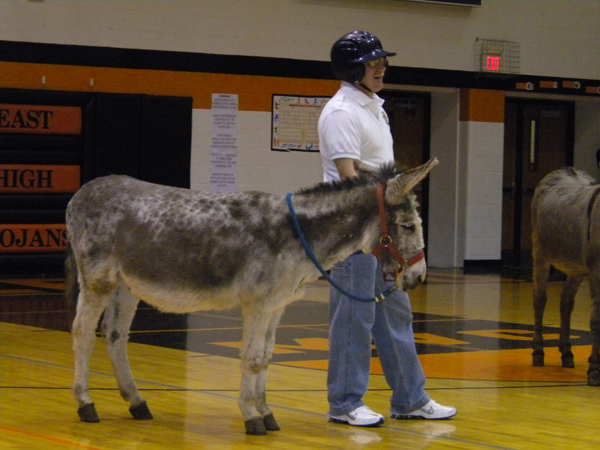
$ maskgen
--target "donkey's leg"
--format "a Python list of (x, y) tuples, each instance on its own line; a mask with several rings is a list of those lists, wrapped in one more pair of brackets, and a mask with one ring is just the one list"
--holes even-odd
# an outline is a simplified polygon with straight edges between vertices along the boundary
[(590, 329), (592, 336), (592, 351), (589, 359), (588, 380), (587, 384), (591, 386), (600, 386), (600, 275), (598, 275), (598, 270), (590, 272), (589, 278), (589, 282), (592, 300), (592, 309), (590, 321)]
[(275, 343), (276, 328), (284, 311), (284, 307), (275, 311), (270, 321), (266, 336), (263, 366), (257, 377), (256, 394), (256, 407), (258, 411), (263, 417), (264, 424), (267, 431), (279, 431), (280, 428), (275, 419), (267, 404), (266, 399), (267, 370), (271, 360)]
[(561, 296), (560, 310), (561, 322), (559, 344), (559, 350), (561, 353), (562, 367), (569, 368), (574, 368), (574, 358), (571, 350), (570, 333), (570, 329), (571, 317), (574, 305), (574, 299), (583, 278), (568, 276), (562, 291)]
[(130, 402), (130, 411), (134, 418), (140, 420), (151, 420), (153, 417), (145, 401), (139, 393), (130, 369), (127, 353), (127, 344), (130, 327), (134, 317), (139, 299), (129, 292), (128, 288), (120, 287), (116, 292), (106, 310), (102, 325), (102, 331), (105, 337), (107, 349), (118, 384), (120, 393), (124, 400)]
[(267, 362), (265, 357), (266, 345), (266, 338), (273, 314), (269, 309), (263, 307), (264, 303), (259, 305), (256, 301), (251, 304), (242, 304), (243, 324), (243, 333), (241, 349), (241, 367), (242, 377), (238, 404), (245, 420), (246, 433), (253, 435), (266, 435), (267, 431), (262, 415), (257, 408), (258, 401), (257, 396), (257, 389), (259, 374), (266, 369)]
[(533, 295), (534, 321), (533, 354), (532, 353), (533, 366), (540, 367), (544, 367), (544, 343), (542, 330), (543, 326), (543, 317), (545, 308), (547, 301), (547, 287), (550, 265), (541, 258), (534, 256), (533, 274), (534, 290)]
[(82, 421), (93, 423), (100, 422), (89, 392), (89, 364), (96, 336), (96, 330), (100, 317), (110, 298), (110, 293), (97, 294), (82, 285), (78, 298), (77, 310), (72, 329), (72, 335), (74, 356), (75, 372), (73, 388), (73, 393), (79, 405), (78, 413)]

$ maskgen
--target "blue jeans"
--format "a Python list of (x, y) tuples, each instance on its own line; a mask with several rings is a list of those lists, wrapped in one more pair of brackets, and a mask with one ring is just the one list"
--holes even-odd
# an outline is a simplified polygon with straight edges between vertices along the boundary
[[(363, 405), (362, 397), (367, 393), (370, 371), (372, 338), (375, 343), (387, 383), (392, 388), (391, 405), (391, 414), (405, 414), (418, 409), (428, 403), (430, 399), (424, 390), (425, 376), (417, 356), (412, 325), (412, 314), (409, 296), (399, 289), (382, 301), (367, 303), (349, 299), (331, 286), (330, 293), (330, 323), (329, 344), (330, 354), (328, 374), (328, 399), (330, 406), (329, 415), (341, 415), (346, 414)], [(385, 286), (377, 259), (372, 254), (355, 254), (332, 268), (331, 277), (342, 288), (355, 295), (368, 298), (384, 291)]]

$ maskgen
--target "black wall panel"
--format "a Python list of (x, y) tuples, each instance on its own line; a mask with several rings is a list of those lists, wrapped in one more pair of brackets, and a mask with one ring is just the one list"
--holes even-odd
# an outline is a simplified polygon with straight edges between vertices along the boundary
[[(192, 121), (192, 98), (122, 94), (58, 92), (0, 89), (0, 104), (64, 106), (76, 106), (82, 108), (82, 134), (75, 136), (0, 134), (0, 164), (80, 165), (82, 184), (96, 177), (111, 174), (124, 174), (152, 182), (186, 188), (190, 186), (191, 133)], [(64, 212), (72, 194), (21, 194), (2, 193), (0, 197), (0, 224), (43, 224), (64, 223)], [(0, 276), (62, 275), (64, 254), (60, 253), (19, 254), (2, 252), (0, 247)]]
[[(142, 114), (141, 123), (142, 129), (140, 147), (144, 149), (140, 163), (140, 177), (145, 180), (151, 180), (156, 183), (187, 188), (190, 188), (190, 176), (191, 152), (182, 152), (182, 148), (191, 149), (192, 98), (148, 96), (142, 96)], [(180, 168), (188, 168), (187, 172)]]
[(94, 177), (112, 174), (121, 174), (140, 178), (141, 146), (141, 124), (142, 112), (141, 95), (97, 94), (94, 100), (94, 139), (93, 143), (94, 161)]

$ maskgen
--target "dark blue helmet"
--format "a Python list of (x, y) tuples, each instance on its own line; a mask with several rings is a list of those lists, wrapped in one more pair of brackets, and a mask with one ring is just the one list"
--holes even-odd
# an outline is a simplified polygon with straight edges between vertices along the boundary
[(354, 31), (343, 36), (334, 43), (331, 50), (331, 59), (333, 71), (336, 78), (352, 83), (360, 82), (364, 76), (365, 72), (365, 68), (364, 64), (378, 59), (396, 55), (396, 53), (387, 52), (383, 50), (380, 40), (372, 34), (364, 31)]

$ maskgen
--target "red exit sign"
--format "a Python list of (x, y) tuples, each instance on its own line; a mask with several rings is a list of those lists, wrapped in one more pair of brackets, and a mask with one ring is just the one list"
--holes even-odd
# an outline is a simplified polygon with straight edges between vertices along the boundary
[(500, 73), (505, 72), (506, 67), (503, 67), (505, 63), (503, 59), (503, 55), (501, 52), (491, 51), (487, 51), (483, 50), (480, 56), (480, 71), (483, 72)]
[(486, 59), (486, 70), (489, 71), (499, 71), (500, 69), (500, 60), (501, 60), (499, 56), (487, 56)]

